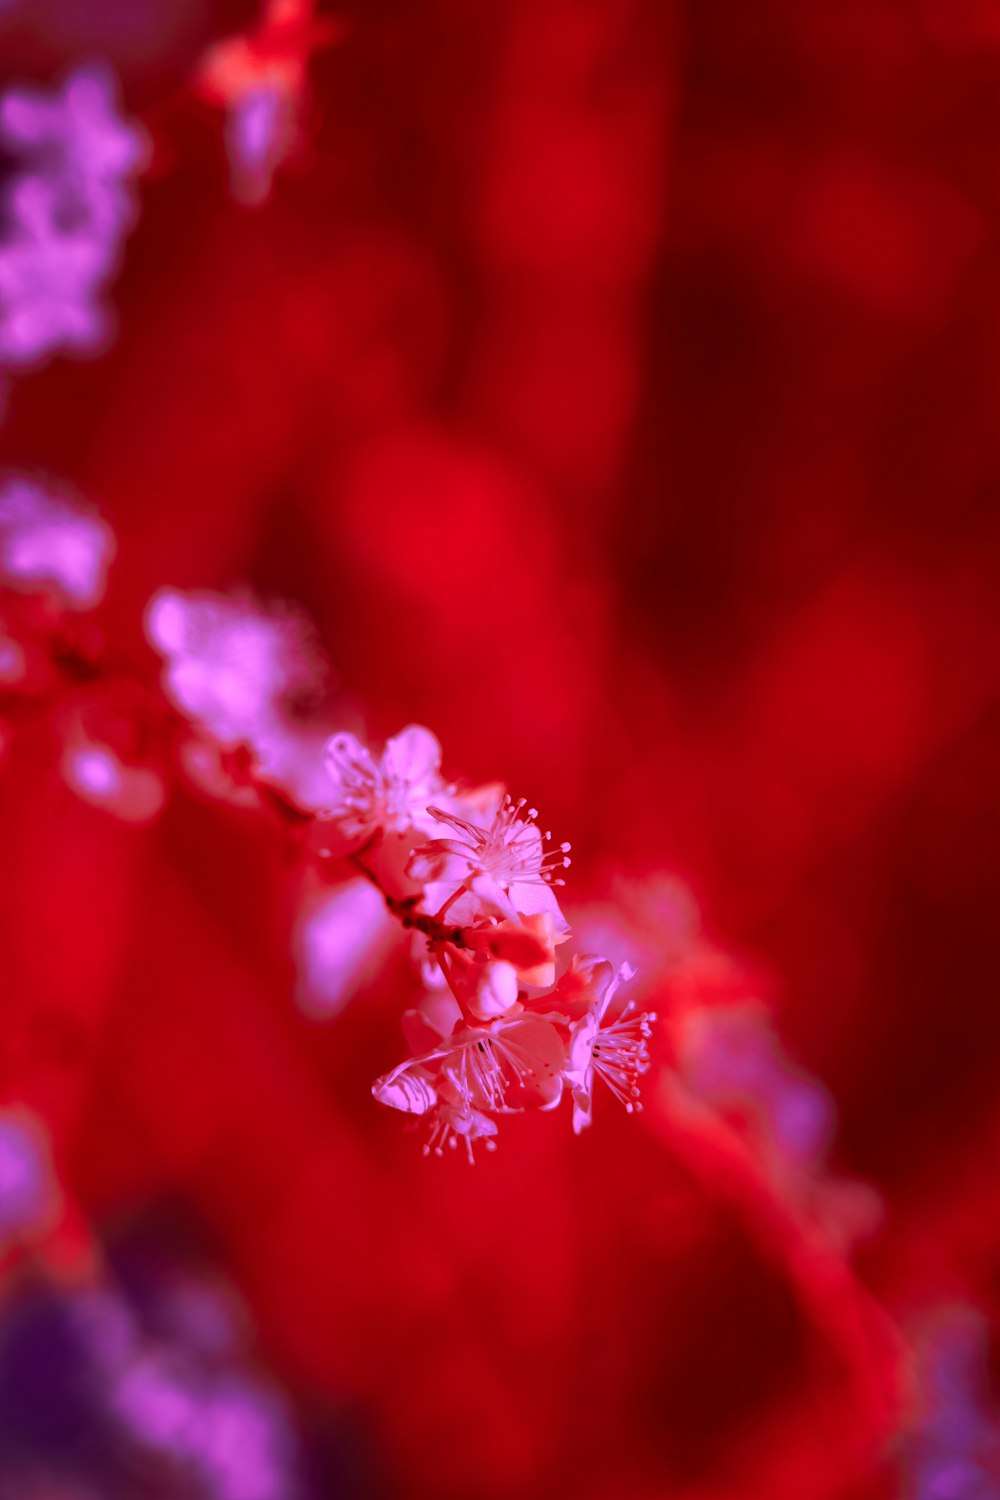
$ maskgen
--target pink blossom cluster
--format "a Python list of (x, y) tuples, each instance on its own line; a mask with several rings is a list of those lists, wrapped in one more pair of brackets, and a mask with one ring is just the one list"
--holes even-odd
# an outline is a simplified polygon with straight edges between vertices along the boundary
[(0, 143), (13, 157), (16, 167), (3, 199), (4, 234), (0, 243), (0, 363), (15, 368), (30, 367), (59, 351), (100, 352), (107, 340), (110, 318), (103, 301), (104, 289), (117, 270), (121, 245), (136, 216), (132, 179), (146, 157), (144, 133), (118, 116), (115, 75), (104, 65), (80, 67), (54, 93), (23, 86), (11, 87), (0, 98)]
[(570, 860), (568, 842), (556, 844), (537, 826), (538, 811), (495, 787), (463, 792), (442, 780), (440, 746), (429, 729), (411, 725), (387, 742), (379, 758), (351, 734), (331, 738), (325, 755), (336, 794), (318, 822), (329, 855), (340, 848), (384, 894), (389, 907), (418, 935), (423, 948), (424, 996), (402, 1019), (411, 1056), (375, 1082), (372, 1093), (384, 1105), (426, 1120), (428, 1153), (463, 1142), (471, 1160), (477, 1139), (492, 1150), (500, 1116), (529, 1109), (554, 1110), (566, 1092), (572, 1099), (574, 1129), (578, 1132), (591, 1123), (593, 1087), (600, 1079), (630, 1112), (639, 1107), (639, 1077), (647, 1070), (651, 1015), (613, 1005), (618, 990), (635, 972), (625, 963), (616, 971), (602, 958), (576, 956), (556, 980), (556, 950), (570, 935), (557, 895)]
[(0, 482), (0, 576), (6, 586), (23, 591), (49, 593), (62, 608), (85, 611), (98, 603), (103, 595), (107, 570), (116, 546), (110, 528), (94, 511), (88, 510), (78, 498), (61, 492), (47, 481), (23, 474), (12, 474)]
[[(355, 877), (336, 888), (349, 895), (361, 882), (416, 941), (424, 994), (402, 1019), (411, 1056), (373, 1085), (379, 1102), (426, 1121), (428, 1151), (482, 1140), (492, 1149), (499, 1116), (532, 1108), (551, 1110), (568, 1094), (577, 1133), (591, 1122), (594, 1084), (600, 1079), (630, 1112), (639, 1107), (639, 1078), (647, 1069), (651, 1016), (616, 1004), (617, 990), (635, 974), (631, 964), (576, 956), (557, 979), (556, 951), (571, 934), (558, 898), (571, 847), (539, 829), (537, 810), (495, 785), (463, 790), (442, 777), (440, 744), (429, 728), (411, 725), (389, 740), (377, 756), (349, 730), (333, 734), (315, 709), (324, 667), (304, 622), (286, 608), (265, 608), (248, 597), (160, 589), (145, 610), (146, 637), (162, 663), (159, 709), (155, 689), (102, 659), (99, 646), (80, 670), (51, 616), (98, 603), (114, 542), (105, 524), (73, 503), (19, 479), (0, 492), (0, 584), (49, 596), (45, 632), (31, 640), (30, 622), (10, 644), (26, 658), (50, 652), (42, 691), (59, 694), (63, 777), (77, 795), (129, 821), (147, 821), (163, 806), (171, 763), (204, 791), (248, 808), (276, 810), (295, 831), (307, 865)], [(322, 942), (308, 945), (306, 961), (357, 967), (358, 957), (339, 932), (359, 902), (334, 898)], [(310, 973), (312, 989), (342, 999), (343, 977)], [(382, 943), (386, 926), (367, 915), (362, 927)]]

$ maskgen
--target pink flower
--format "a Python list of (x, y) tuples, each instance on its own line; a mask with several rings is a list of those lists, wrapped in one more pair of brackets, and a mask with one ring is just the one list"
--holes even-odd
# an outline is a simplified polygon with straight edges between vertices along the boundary
[(294, 947), (297, 975), (297, 1000), (300, 1008), (311, 1016), (328, 1018), (339, 1012), (362, 986), (370, 982), (392, 950), (398, 929), (379, 892), (367, 880), (357, 877), (321, 894), (299, 918)]
[(793, 1066), (786, 1058), (763, 1007), (753, 1003), (693, 1010), (683, 1021), (679, 1042), (679, 1067), (690, 1092), (715, 1109), (745, 1115), (750, 1128), (762, 1134), (787, 1168), (807, 1168), (818, 1165), (829, 1145), (835, 1127), (835, 1108), (824, 1086)]
[(14, 476), (0, 488), (0, 582), (21, 590), (40, 590), (52, 595), (58, 604), (67, 609), (91, 609), (103, 596), (107, 569), (116, 548), (110, 528), (95, 512), (53, 490), (50, 486), (26, 476)]
[(515, 803), (506, 795), (490, 824), (484, 827), (434, 805), (427, 810), (431, 818), (453, 830), (453, 837), (427, 840), (414, 854), (406, 872), (425, 887), (424, 905), (441, 917), (451, 909), (453, 920), (470, 921), (483, 914), (508, 919), (550, 913), (559, 932), (569, 930), (552, 887), (564, 884), (555, 872), (570, 865), (568, 842), (547, 853), (544, 846), (552, 834), (540, 832), (536, 824), (537, 811), (531, 807), (524, 813), (525, 798)]
[[(571, 1025), (565, 1080), (573, 1091), (573, 1131), (578, 1134), (592, 1122), (592, 1093), (595, 1076), (599, 1077), (630, 1113), (641, 1108), (637, 1078), (649, 1068), (647, 1045), (655, 1013), (633, 1015), (634, 1005), (630, 1001), (617, 1021), (605, 1024), (605, 1018), (618, 987), (634, 977), (635, 970), (625, 962), (612, 976), (611, 965), (602, 960), (585, 960), (576, 968), (568, 971), (571, 977), (568, 989), (579, 991), (578, 981), (582, 973), (587, 976), (585, 990), (590, 1001), (585, 1016)], [(558, 985), (551, 998), (555, 1000), (560, 995)]]
[(0, 1112), (0, 1254), (22, 1238), (32, 1238), (45, 1230), (50, 1224), (59, 1206), (59, 1194), (53, 1175), (45, 1133), (33, 1116), (18, 1108), (2, 1108)]
[(286, 611), (266, 611), (247, 599), (163, 589), (151, 599), (146, 616), (146, 631), (151, 644), (164, 658), (163, 689), (179, 711), (206, 729), (222, 746), (232, 748), (240, 744), (269, 746), (289, 709), (316, 690), (320, 674), (319, 663), (301, 620)]
[(554, 1108), (562, 1096), (566, 1047), (556, 1026), (548, 1018), (521, 1012), (480, 1025), (463, 1025), (429, 1051), (398, 1066), (373, 1085), (373, 1094), (381, 1102), (408, 1113), (423, 1114), (439, 1099), (463, 1111), (471, 1109), (483, 1113), (509, 1112), (527, 1107)]
[(386, 742), (381, 758), (377, 762), (368, 749), (351, 733), (340, 733), (326, 742), (325, 763), (336, 792), (325, 813), (349, 842), (360, 845), (379, 830), (403, 836), (414, 829), (421, 830), (434, 826), (428, 816), (428, 801), (444, 787), (440, 775), (441, 747), (435, 736), (423, 726), (411, 725)]
[(114, 814), (126, 822), (141, 824), (151, 822), (162, 810), (165, 800), (165, 789), (161, 777), (151, 768), (125, 764), (110, 746), (80, 737), (67, 744), (62, 759), (62, 772), (67, 783), (81, 799)]

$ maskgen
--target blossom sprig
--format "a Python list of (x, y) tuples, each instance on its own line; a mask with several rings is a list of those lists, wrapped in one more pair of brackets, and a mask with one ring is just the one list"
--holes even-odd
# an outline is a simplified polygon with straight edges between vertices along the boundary
[(325, 855), (340, 852), (382, 891), (389, 910), (422, 939), (426, 995), (403, 1019), (412, 1055), (373, 1083), (378, 1102), (426, 1122), (426, 1151), (438, 1154), (462, 1142), (471, 1161), (476, 1140), (494, 1149), (498, 1117), (532, 1108), (554, 1110), (567, 1090), (573, 1099), (573, 1126), (577, 1134), (591, 1123), (594, 1085), (599, 1079), (630, 1113), (640, 1107), (639, 1079), (649, 1066), (648, 1046), (654, 1014), (635, 1014), (632, 1003), (613, 1018), (615, 992), (635, 974), (627, 963), (615, 971), (604, 959), (575, 957), (557, 982), (555, 949), (570, 937), (570, 929), (557, 895), (571, 862), (569, 841), (556, 842), (538, 827), (538, 810), (494, 787), (462, 792), (441, 778), (441, 748), (430, 730), (413, 724), (388, 741), (378, 758), (351, 735), (336, 735), (327, 745), (326, 762), (335, 790), (316, 822), (325, 835)]
[[(148, 822), (165, 805), (170, 777), (177, 772), (211, 796), (256, 811), (278, 811), (305, 866), (334, 888), (353, 873), (377, 889), (388, 912), (413, 938), (426, 993), (402, 1020), (411, 1055), (372, 1085), (378, 1102), (426, 1121), (428, 1152), (463, 1143), (471, 1158), (477, 1141), (493, 1148), (499, 1116), (534, 1108), (551, 1111), (568, 1094), (576, 1133), (590, 1124), (598, 1080), (631, 1112), (637, 1108), (654, 1016), (616, 1007), (616, 993), (635, 971), (597, 958), (575, 957), (557, 979), (557, 951), (571, 936), (559, 899), (572, 847), (539, 826), (537, 809), (495, 785), (464, 789), (442, 776), (442, 746), (429, 728), (409, 724), (375, 753), (351, 731), (326, 734), (313, 709), (324, 669), (306, 622), (287, 608), (261, 605), (250, 597), (159, 589), (145, 610), (145, 636), (159, 662), (159, 682), (109, 659), (98, 630), (86, 656), (77, 650), (67, 666), (64, 632), (101, 599), (114, 538), (98, 517), (70, 499), (18, 478), (0, 496), (0, 585), (45, 606), (38, 618), (0, 611), (17, 631), (0, 639), (10, 659), (0, 691), (51, 711), (65, 782), (83, 799), (129, 822)], [(352, 958), (351, 944), (329, 942), (325, 950)]]

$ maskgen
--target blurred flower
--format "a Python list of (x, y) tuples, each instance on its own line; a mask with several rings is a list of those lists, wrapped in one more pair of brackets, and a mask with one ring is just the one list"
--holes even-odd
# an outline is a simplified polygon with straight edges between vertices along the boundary
[(126, 822), (142, 824), (151, 821), (161, 810), (165, 802), (166, 790), (161, 777), (149, 768), (124, 764), (109, 746), (78, 738), (64, 747), (62, 762), (63, 775), (67, 783), (82, 799), (116, 815)]
[(317, 688), (321, 667), (302, 622), (288, 611), (267, 611), (246, 599), (163, 588), (152, 597), (146, 612), (146, 632), (152, 646), (164, 659), (163, 688), (173, 705), (225, 747), (234, 748), (240, 744), (268, 746), (281, 731), (285, 716)]
[(681, 1021), (680, 1068), (686, 1085), (698, 1097), (715, 1108), (747, 1112), (781, 1162), (792, 1168), (803, 1169), (817, 1164), (825, 1152), (834, 1129), (834, 1106), (823, 1086), (786, 1062), (763, 1008), (749, 1003), (743, 1005), (694, 1010)]
[(40, 1125), (25, 1111), (18, 1109), (0, 1109), (0, 1251), (24, 1238), (29, 1238), (47, 1225), (54, 1209), (56, 1193), (45, 1137)]
[(198, 79), (200, 90), (209, 98), (225, 104), (227, 111), (225, 138), (234, 198), (248, 205), (260, 204), (268, 198), (276, 169), (291, 155), (300, 138), (300, 122), (305, 106), (308, 60), (313, 50), (335, 39), (341, 28), (331, 20), (315, 21), (313, 0), (266, 0), (259, 26), (249, 34), (221, 41), (211, 48), (201, 66)]
[(23, 368), (61, 349), (99, 352), (106, 340), (109, 320), (100, 301), (107, 281), (116, 269), (122, 239), (134, 220), (136, 210), (131, 180), (144, 161), (147, 148), (143, 133), (117, 115), (115, 75), (104, 65), (79, 68), (53, 93), (15, 86), (0, 97), (0, 139), (16, 157), (15, 176), (5, 199), (6, 235), (0, 242), (0, 362)]
[(903, 1443), (905, 1482), (904, 1500), (995, 1500), (1000, 1493), (1000, 1412), (989, 1404), (987, 1374), (987, 1328), (984, 1318), (972, 1307), (957, 1307), (941, 1311), (918, 1337), (916, 1374), (918, 1415)]
[(57, 1293), (39, 1288), (11, 1301), (0, 1318), (0, 1452), (4, 1453), (3, 1478), (19, 1478), (29, 1494), (28, 1481), (48, 1485), (95, 1484), (100, 1495), (152, 1493), (173, 1500), (294, 1500), (305, 1495), (300, 1446), (289, 1407), (269, 1381), (250, 1366), (245, 1331), (235, 1321), (226, 1288), (201, 1291), (198, 1322), (177, 1317), (178, 1299), (148, 1271), (129, 1293), (111, 1280)]
[(116, 548), (111, 530), (97, 514), (42, 481), (15, 475), (0, 483), (0, 583), (17, 589), (46, 591), (65, 609), (90, 609), (103, 597), (107, 569)]
[(366, 880), (360, 878), (343, 883), (310, 904), (299, 920), (295, 941), (298, 1005), (308, 1015), (329, 1017), (337, 1013), (362, 984), (371, 978), (395, 938), (399, 926), (388, 911), (380, 893)]
[(231, 188), (234, 198), (248, 205), (263, 203), (269, 196), (275, 171), (288, 154), (295, 136), (295, 118), (290, 100), (283, 90), (273, 85), (261, 84), (235, 96), (230, 104), (226, 118), (225, 139), (231, 172)]

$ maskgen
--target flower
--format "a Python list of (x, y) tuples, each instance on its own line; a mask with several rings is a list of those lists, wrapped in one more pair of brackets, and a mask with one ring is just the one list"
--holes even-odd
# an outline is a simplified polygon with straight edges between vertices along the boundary
[(62, 772), (67, 784), (83, 800), (112, 813), (126, 822), (141, 824), (152, 821), (162, 809), (165, 801), (165, 789), (162, 779), (152, 768), (125, 764), (110, 746), (75, 736), (65, 747), (62, 759)]
[(550, 913), (558, 931), (569, 931), (552, 887), (564, 884), (555, 872), (570, 865), (568, 841), (546, 854), (545, 846), (552, 834), (542, 835), (536, 825), (537, 809), (526, 807), (526, 798), (515, 802), (506, 794), (489, 825), (485, 828), (439, 806), (427, 807), (430, 817), (452, 829), (454, 837), (429, 839), (415, 851), (406, 873), (425, 886), (425, 906), (437, 909), (439, 919), (466, 895), (473, 897), (451, 913), (453, 920), (463, 921), (484, 913), (508, 919)]
[(398, 929), (380, 894), (367, 880), (357, 877), (322, 893), (299, 918), (294, 947), (297, 976), (297, 999), (300, 1009), (311, 1016), (328, 1018), (340, 1010), (355, 992), (377, 972), (391, 948)]
[(62, 88), (47, 92), (25, 87), (9, 88), (0, 101), (0, 139), (32, 168), (61, 189), (64, 213), (74, 208), (92, 224), (105, 216), (123, 218), (132, 210), (126, 182), (144, 163), (148, 149), (144, 132), (120, 117), (117, 107), (117, 79), (104, 63), (81, 67), (65, 79)]
[(10, 367), (27, 368), (58, 351), (102, 352), (108, 338), (111, 322), (99, 296), (112, 265), (107, 243), (86, 233), (58, 226), (58, 198), (46, 181), (28, 177), (17, 184), (7, 204), (12, 226), (10, 237), (0, 246), (0, 359)]
[(16, 474), (0, 486), (0, 582), (18, 590), (41, 590), (50, 594), (62, 608), (90, 609), (103, 597), (107, 569), (115, 550), (115, 540), (107, 523), (77, 500), (56, 492), (48, 483)]
[(441, 746), (430, 730), (418, 725), (409, 725), (386, 742), (381, 758), (376, 762), (368, 749), (351, 733), (341, 733), (329, 739), (325, 751), (325, 763), (336, 793), (324, 814), (350, 843), (363, 843), (377, 830), (404, 836), (409, 830), (430, 827), (427, 802), (444, 787), (440, 776)]
[[(587, 975), (586, 988), (590, 1002), (586, 1015), (571, 1026), (565, 1079), (573, 1091), (573, 1132), (578, 1133), (591, 1124), (593, 1082), (598, 1076), (630, 1113), (641, 1109), (637, 1079), (649, 1068), (647, 1043), (656, 1013), (633, 1014), (634, 1005), (631, 1001), (616, 1021), (604, 1025), (606, 1015), (619, 986), (633, 978), (635, 971), (629, 963), (622, 964), (612, 977), (611, 965), (601, 960), (586, 960), (572, 975), (570, 988), (575, 988), (581, 971)], [(554, 998), (560, 993), (557, 985)]]
[(248, 206), (264, 203), (269, 195), (275, 171), (289, 154), (296, 135), (296, 108), (289, 94), (279, 86), (262, 82), (235, 95), (230, 102), (226, 117), (225, 140), (230, 166), (231, 190), (234, 198)]
[(46, 1137), (33, 1117), (21, 1109), (0, 1109), (0, 1253), (21, 1238), (30, 1238), (45, 1228), (52, 1218), (58, 1199), (58, 1192), (53, 1178)]
[(286, 712), (318, 686), (319, 666), (302, 622), (288, 611), (267, 611), (246, 599), (164, 588), (155, 593), (146, 612), (146, 632), (151, 644), (164, 657), (163, 689), (179, 711), (204, 728), (223, 746), (231, 749), (242, 743), (267, 749)]
[(315, 20), (313, 0), (266, 0), (259, 24), (252, 33), (219, 42), (208, 51), (199, 70), (198, 85), (203, 95), (227, 107), (225, 138), (233, 197), (247, 205), (258, 205), (268, 198), (275, 170), (293, 153), (301, 135), (300, 121), (305, 109), (308, 60), (313, 50), (334, 40), (341, 33), (340, 25), (330, 20)]
[(145, 135), (117, 114), (115, 77), (104, 65), (80, 68), (52, 93), (15, 86), (0, 97), (0, 142), (16, 157), (15, 173), (3, 205), (7, 234), (0, 246), (0, 361), (25, 367), (60, 349), (99, 352), (107, 340), (110, 322), (100, 300), (105, 284), (116, 268), (122, 239), (136, 216), (131, 180), (147, 155)]
[(679, 1041), (679, 1067), (687, 1087), (698, 1098), (719, 1111), (734, 1110), (749, 1117), (749, 1123), (787, 1167), (805, 1169), (818, 1165), (830, 1142), (835, 1122), (834, 1104), (821, 1084), (793, 1066), (785, 1057), (762, 1006), (744, 1003), (736, 1005), (694, 1009), (682, 1022)]

